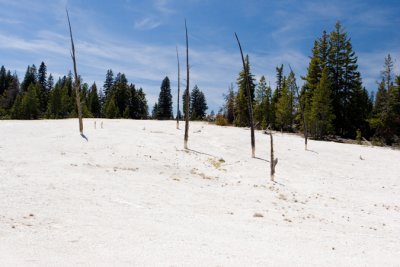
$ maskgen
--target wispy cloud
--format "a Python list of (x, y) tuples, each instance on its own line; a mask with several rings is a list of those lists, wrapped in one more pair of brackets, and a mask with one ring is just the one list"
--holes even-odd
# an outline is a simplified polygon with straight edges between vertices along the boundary
[(161, 25), (161, 21), (157, 19), (148, 17), (141, 20), (135, 21), (134, 26), (136, 29), (145, 30), (150, 30), (156, 28)]

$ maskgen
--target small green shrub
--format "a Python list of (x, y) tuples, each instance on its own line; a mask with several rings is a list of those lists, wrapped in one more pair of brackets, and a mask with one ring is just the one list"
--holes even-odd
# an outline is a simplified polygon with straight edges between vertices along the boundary
[(225, 126), (227, 125), (227, 121), (223, 115), (219, 114), (216, 117), (215, 123), (217, 123), (215, 124), (221, 126)]

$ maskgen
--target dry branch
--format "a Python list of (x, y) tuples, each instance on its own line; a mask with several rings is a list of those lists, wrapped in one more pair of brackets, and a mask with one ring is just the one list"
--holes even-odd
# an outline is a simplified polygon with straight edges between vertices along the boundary
[(186, 82), (187, 80), (186, 87), (186, 105), (185, 124), (185, 129), (184, 144), (184, 148), (187, 149), (188, 149), (188, 144), (187, 146), (188, 141), (189, 123), (189, 103), (190, 99), (189, 94), (189, 62), (188, 37), (188, 33), (187, 29), (186, 20), (185, 21), (186, 41), (186, 63), (187, 77)]
[(176, 128), (179, 129), (179, 120), (180, 115), (179, 108), (180, 92), (180, 64), (179, 60), (178, 47), (176, 47), (177, 58), (178, 74), (178, 85), (177, 102), (177, 112), (176, 123)]
[(255, 138), (254, 129), (253, 114), (252, 105), (251, 92), (250, 92), (248, 76), (247, 70), (243, 54), (241, 45), (238, 37), (236, 33), (235, 32), (235, 36), (237, 40), (241, 55), (244, 72), (245, 78), (245, 84), (248, 100), (248, 106), (250, 123), (251, 135), (252, 159), (253, 158), (255, 158)]
[(276, 166), (278, 162), (278, 158), (274, 158), (273, 137), (271, 129), (270, 129), (269, 133), (270, 137), (270, 161), (271, 177), (271, 181), (274, 181), (275, 169)]
[(82, 110), (80, 98), (80, 80), (78, 75), (77, 72), (76, 60), (74, 43), (73, 39), (72, 32), (69, 15), (68, 10), (66, 10), (68, 21), (70, 34), (71, 44), (71, 55), (73, 63), (75, 81), (74, 86), (75, 86), (76, 102), (78, 114), (79, 122), (79, 130), (81, 135), (83, 135), (83, 127), (82, 114)]

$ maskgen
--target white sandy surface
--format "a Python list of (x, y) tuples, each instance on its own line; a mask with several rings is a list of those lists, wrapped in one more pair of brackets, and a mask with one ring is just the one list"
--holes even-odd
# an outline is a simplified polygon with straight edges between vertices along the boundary
[(249, 129), (215, 126), (200, 122), (190, 123), (189, 151), (183, 151), (184, 122), (177, 131), (175, 121), (96, 120), (98, 129), (94, 129), (94, 120), (84, 120), (86, 140), (79, 135), (77, 119), (66, 120), (18, 121), (0, 121), (0, 266), (400, 266), (400, 151), (383, 148), (325, 142), (309, 141), (309, 151), (305, 151), (303, 138), (295, 135), (274, 133), (275, 154), (279, 161), (276, 171), (276, 183), (269, 181), (269, 136), (256, 132), (256, 159), (251, 158)]

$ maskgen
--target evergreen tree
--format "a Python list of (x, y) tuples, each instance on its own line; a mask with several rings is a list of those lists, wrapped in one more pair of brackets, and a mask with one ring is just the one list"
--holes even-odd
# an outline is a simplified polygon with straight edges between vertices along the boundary
[(235, 119), (236, 107), (235, 109), (236, 103), (235, 104), (236, 99), (236, 95), (234, 91), (233, 85), (232, 83), (229, 87), (227, 96), (226, 94), (225, 96), (224, 94), (225, 102), (223, 109), (224, 111), (224, 116), (226, 119), (228, 124), (233, 124)]
[(55, 119), (62, 118), (61, 103), (61, 83), (58, 82), (50, 93), (47, 111), (47, 117), (50, 118)]
[(97, 89), (96, 83), (93, 83), (93, 84), (90, 89), (89, 98), (89, 109), (93, 116), (97, 118), (100, 117), (100, 112), (101, 108), (98, 94)]
[(280, 128), (277, 124), (276, 119), (277, 115), (276, 113), (278, 100), (280, 99), (283, 86), (283, 76), (284, 78), (283, 71), (283, 65), (279, 66), (281, 67), (276, 67), (276, 73), (277, 71), (276, 78), (276, 87), (273, 93), (273, 95), (271, 101), (271, 121), (272, 127), (276, 129), (279, 128)]
[(106, 117), (112, 119), (117, 118), (119, 113), (117, 105), (116, 105), (114, 97), (109, 97), (107, 100), (105, 112)]
[(160, 92), (158, 100), (158, 110), (157, 119), (166, 120), (171, 119), (173, 118), (172, 107), (172, 98), (170, 85), (170, 81), (168, 77), (165, 77), (161, 85)]
[(373, 117), (369, 121), (371, 126), (375, 131), (375, 136), (383, 139), (384, 143), (391, 144), (397, 141), (397, 136), (399, 136), (400, 121), (399, 118), (400, 106), (399, 85), (395, 86), (393, 82), (393, 64), (390, 54), (385, 59), (383, 71), (381, 73), (382, 79), (379, 85), (377, 94), (376, 95), (375, 103), (373, 111)]
[(18, 119), (27, 119), (25, 120), (34, 119), (38, 119), (40, 108), (39, 98), (38, 96), (40, 89), (38, 84), (31, 84), (28, 88), (28, 89), (23, 95), (19, 109), (19, 115)]
[(138, 107), (136, 112), (137, 116), (136, 115), (135, 119), (147, 119), (148, 117), (148, 107), (147, 103), (146, 96), (142, 88), (141, 88), (138, 90), (136, 95), (138, 103)]
[(156, 102), (153, 107), (152, 113), (152, 117), (153, 119), (157, 119), (158, 111), (158, 105)]
[(287, 79), (286, 77), (283, 77), (282, 82), (282, 87), (280, 90), (280, 96), (276, 104), (276, 108), (275, 112), (276, 116), (275, 126), (279, 129), (287, 131), (291, 130), (293, 118), (293, 114), (292, 105), (291, 103), (292, 99), (291, 92), (289, 91)]
[(196, 84), (190, 95), (191, 100), (190, 107), (190, 119), (193, 120), (200, 120), (204, 119), (206, 115), (206, 111), (208, 108), (205, 97), (203, 93), (198, 87)]
[(326, 66), (323, 70), (321, 78), (319, 84), (314, 92), (312, 101), (312, 105), (310, 117), (310, 132), (315, 138), (320, 139), (332, 132), (333, 128), (332, 122), (334, 118), (331, 101), (331, 84), (329, 80), (329, 72)]
[(332, 82), (333, 107), (335, 118), (334, 122), (335, 132), (340, 135), (344, 136), (355, 137), (355, 131), (358, 127), (353, 119), (355, 114), (351, 114), (351, 106), (354, 104), (359, 104), (352, 102), (359, 100), (356, 98), (352, 98), (352, 94), (356, 91), (361, 89), (361, 79), (360, 74), (358, 71), (357, 58), (353, 52), (350, 40), (338, 21), (335, 26), (335, 30), (331, 33), (329, 42), (330, 48), (328, 58), (328, 65), (330, 69), (330, 79)]
[(0, 96), (3, 95), (3, 94), (7, 88), (6, 83), (6, 70), (4, 66), (1, 66), (0, 71)]
[(112, 90), (108, 92), (108, 97), (111, 97), (117, 109), (117, 113), (114, 117), (123, 117), (123, 114), (125, 110), (129, 103), (129, 88), (128, 81), (125, 75), (126, 74), (118, 73), (115, 79), (114, 84), (111, 89)]
[(47, 72), (47, 67), (44, 62), (41, 62), (38, 72), (38, 77), (39, 91), (39, 95), (40, 109), (41, 113), (44, 113), (46, 111), (47, 107), (48, 97), (49, 93), (48, 89)]
[(26, 71), (24, 79), (21, 85), (22, 92), (26, 92), (28, 88), (31, 84), (33, 84), (37, 83), (37, 76), (38, 78), (37, 70), (35, 65), (33, 65), (27, 67), (27, 71)]
[[(253, 104), (255, 95), (255, 80), (253, 76), (250, 71), (250, 64), (248, 54), (245, 60), (245, 68), (240, 72), (237, 80), (238, 88), (238, 92), (236, 98), (236, 111), (234, 124), (239, 127), (250, 126), (249, 101)], [(250, 96), (248, 96), (246, 88), (246, 81), (247, 79), (250, 90)], [(247, 77), (245, 76), (247, 72)]]
[(264, 76), (262, 76), (257, 87), (255, 99), (254, 116), (255, 122), (257, 122), (258, 123), (260, 128), (264, 129), (271, 123), (270, 119), (271, 115), (271, 89), (268, 85), (267, 87), (266, 81)]
[(104, 92), (105, 96), (106, 98), (111, 90), (112, 85), (113, 87), (114, 81), (113, 72), (110, 68), (108, 71), (107, 69), (106, 78), (103, 87)]
[[(187, 94), (186, 90), (184, 90), (182, 96), (182, 103), (183, 117), (186, 118), (186, 112), (187, 112), (186, 108), (186, 104)], [(189, 119), (190, 117), (190, 108), (191, 110), (190, 104), (190, 100), (189, 103)], [(189, 96), (190, 98), (190, 95)]]

